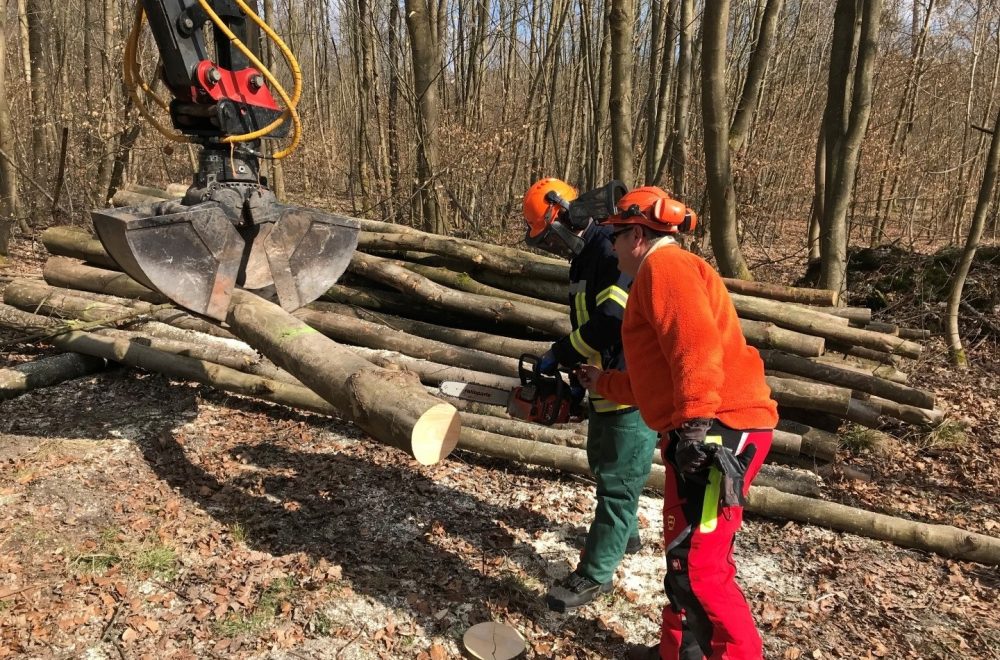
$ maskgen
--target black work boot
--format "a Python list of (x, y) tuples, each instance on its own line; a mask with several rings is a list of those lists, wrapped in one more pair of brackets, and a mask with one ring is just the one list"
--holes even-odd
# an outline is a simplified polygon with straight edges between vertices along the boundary
[(552, 586), (545, 598), (546, 603), (549, 609), (557, 612), (564, 613), (582, 606), (592, 601), (600, 594), (610, 592), (613, 588), (613, 582), (609, 581), (602, 584), (594, 581), (574, 571), (565, 578)]

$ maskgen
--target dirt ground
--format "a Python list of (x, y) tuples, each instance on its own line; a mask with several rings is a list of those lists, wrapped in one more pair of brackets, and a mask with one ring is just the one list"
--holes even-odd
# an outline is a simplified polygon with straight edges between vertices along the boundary
[[(590, 481), (457, 452), (437, 466), (422, 467), (398, 451), (378, 445), (350, 424), (131, 370), (115, 369), (0, 403), (0, 657), (109, 659), (122, 658), (459, 658), (463, 631), (482, 620), (507, 622), (527, 638), (529, 658), (621, 658), (628, 642), (655, 642), (663, 599), (660, 497), (644, 495), (641, 513), (643, 550), (622, 563), (614, 591), (570, 616), (549, 613), (540, 599), (549, 584), (572, 568), (595, 501)], [(996, 568), (961, 562), (816, 527), (749, 515), (736, 549), (739, 576), (764, 637), (768, 658), (1000, 658), (999, 576)], [(872, 479), (827, 480), (824, 498), (1000, 537), (1000, 440), (997, 433), (1000, 370), (992, 344), (979, 343), (971, 370), (959, 375), (947, 368), (942, 342), (928, 341), (928, 356), (905, 366), (915, 382), (939, 393), (952, 420), (944, 431), (931, 434), (888, 428), (895, 437), (875, 445), (857, 433), (843, 459)], [(36, 271), (38, 249), (22, 243), (5, 274)], [(5, 346), (0, 365), (5, 366), (49, 352), (45, 346)]]

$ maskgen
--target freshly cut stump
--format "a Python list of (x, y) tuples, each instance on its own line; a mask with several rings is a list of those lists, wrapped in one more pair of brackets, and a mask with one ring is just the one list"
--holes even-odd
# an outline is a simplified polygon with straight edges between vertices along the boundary
[(463, 643), (465, 648), (476, 660), (511, 660), (526, 651), (526, 643), (524, 637), (516, 630), (508, 625), (495, 622), (483, 622), (473, 626), (464, 634)]

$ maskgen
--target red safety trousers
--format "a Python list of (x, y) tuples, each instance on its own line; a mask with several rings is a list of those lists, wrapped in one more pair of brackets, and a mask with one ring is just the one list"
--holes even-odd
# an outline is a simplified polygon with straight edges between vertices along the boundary
[[(716, 486), (721, 474), (713, 467), (707, 479), (679, 478), (672, 462), (675, 439), (674, 433), (664, 437), (661, 450), (666, 468), (664, 490), (664, 546), (666, 550), (667, 574), (663, 584), (670, 603), (664, 608), (659, 648), (661, 660), (761, 660), (763, 656), (762, 639), (755, 626), (749, 606), (735, 579), (736, 569), (732, 553), (734, 537), (742, 522), (743, 507), (721, 507)], [(742, 431), (728, 428), (716, 422), (708, 433), (708, 442), (721, 442), (739, 455), (751, 444), (756, 445), (756, 452), (748, 467), (744, 482), (744, 496), (765, 459), (772, 443), (773, 431)]]

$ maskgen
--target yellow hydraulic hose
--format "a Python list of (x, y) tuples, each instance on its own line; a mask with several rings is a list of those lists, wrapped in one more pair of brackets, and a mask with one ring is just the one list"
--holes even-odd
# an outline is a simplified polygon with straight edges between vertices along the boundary
[(133, 101), (144, 118), (160, 133), (169, 140), (180, 143), (186, 143), (191, 141), (189, 137), (182, 134), (173, 132), (163, 126), (150, 112), (144, 100), (137, 92), (140, 88), (159, 105), (165, 109), (169, 107), (167, 103), (158, 97), (141, 77), (137, 58), (138, 42), (144, 17), (144, 12), (141, 3), (137, 1), (131, 30), (126, 43), (124, 55), (124, 77), (126, 87)]
[[(300, 68), (292, 52), (281, 38), (242, 0), (235, 0), (240, 9), (276, 44), (288, 64), (293, 77), (293, 92), (291, 97), (272, 73), (226, 25), (205, 0), (198, 0), (199, 4), (213, 23), (250, 62), (258, 69), (286, 106), (281, 115), (269, 125), (249, 133), (223, 138), (222, 142), (231, 144), (255, 140), (270, 134), (290, 116), (293, 123), (292, 143), (287, 147), (273, 154), (273, 158), (280, 159), (288, 155), (298, 146), (301, 136), (301, 122), (296, 108), (301, 97), (302, 77)], [(126, 43), (124, 58), (124, 76), (127, 89), (142, 115), (163, 136), (174, 142), (191, 142), (190, 137), (170, 131), (152, 116), (146, 104), (138, 92), (139, 88), (158, 105), (166, 110), (170, 105), (154, 93), (142, 77), (137, 57), (139, 37), (145, 14), (140, 2), (137, 1), (132, 27)]]
[(293, 122), (292, 144), (272, 156), (276, 159), (284, 158), (297, 147), (301, 136), (301, 124), (296, 108), (301, 91), (301, 72), (298, 64), (290, 50), (272, 29), (256, 15), (256, 13), (241, 0), (236, 0), (237, 4), (262, 30), (278, 46), (290, 67), (294, 83), (294, 100), (290, 98), (285, 90), (269, 70), (222, 21), (206, 0), (198, 0), (199, 4), (215, 25), (262, 74), (285, 104), (286, 108), (280, 117), (267, 126), (247, 134), (226, 137), (221, 142), (228, 143), (250, 141), (269, 134), (284, 122), (285, 118), (290, 116)]

